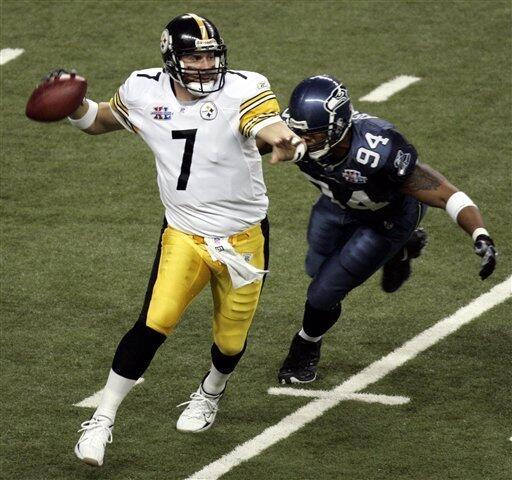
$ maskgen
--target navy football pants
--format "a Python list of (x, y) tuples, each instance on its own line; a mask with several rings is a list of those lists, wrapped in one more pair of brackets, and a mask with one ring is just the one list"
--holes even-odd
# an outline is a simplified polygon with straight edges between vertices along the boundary
[(411, 197), (406, 198), (401, 212), (382, 220), (363, 221), (351, 212), (331, 202), (330, 198), (322, 195), (312, 209), (308, 229), (308, 241), (309, 247), (306, 259), (306, 271), (313, 279), (308, 289), (307, 298), (310, 305), (319, 310), (333, 310), (351, 290), (361, 284), (373, 274), (405, 244), (419, 223), (425, 212), (425, 206)]

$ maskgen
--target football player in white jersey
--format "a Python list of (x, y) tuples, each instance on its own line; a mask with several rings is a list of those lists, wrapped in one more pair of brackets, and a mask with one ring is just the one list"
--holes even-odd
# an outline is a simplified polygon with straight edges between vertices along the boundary
[(142, 311), (138, 320), (122, 339), (117, 349), (100, 403), (92, 418), (81, 425), (82, 434), (75, 448), (76, 456), (89, 465), (102, 466), (106, 444), (111, 442), (113, 425), (119, 405), (149, 365), (158, 348), (177, 326), (185, 309), (207, 283), (211, 284), (214, 303), (211, 367), (178, 419), (177, 429), (184, 432), (201, 432), (212, 425), (228, 380), (245, 350), (247, 336), (257, 305), (268, 263), (268, 224), (266, 216), (268, 202), (256, 140), (273, 146), (271, 162), (295, 159), (302, 153), (304, 142), (288, 128), (279, 115), (279, 106), (266, 78), (254, 72), (228, 70), (225, 45), (213, 23), (207, 19), (194, 14), (185, 14), (173, 19), (163, 31), (160, 46), (165, 67), (134, 71), (109, 102), (97, 103), (87, 98), (70, 117), (71, 123), (88, 134), (100, 134), (124, 128), (140, 136), (154, 152), (161, 200), (165, 208), (165, 220)]

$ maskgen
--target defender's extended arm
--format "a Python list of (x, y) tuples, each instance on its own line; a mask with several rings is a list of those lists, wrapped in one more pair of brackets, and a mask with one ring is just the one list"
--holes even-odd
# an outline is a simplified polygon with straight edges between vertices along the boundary
[(400, 190), (404, 193), (417, 199), (431, 206), (445, 209), (449, 216), (465, 231), (472, 236), (474, 243), (474, 252), (482, 258), (481, 267), (479, 274), (483, 281), (495, 270), (497, 253), (494, 243), (484, 225), (483, 219), (478, 208), (466, 194), (460, 191), (438, 172), (427, 165), (418, 163), (410, 176)]

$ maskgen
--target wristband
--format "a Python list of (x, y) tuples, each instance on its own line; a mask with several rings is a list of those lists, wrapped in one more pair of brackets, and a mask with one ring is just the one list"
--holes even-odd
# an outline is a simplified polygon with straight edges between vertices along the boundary
[(250, 134), (248, 136), (255, 138), (259, 132), (261, 130), (265, 127), (282, 121), (281, 116), (280, 118), (279, 114), (276, 114), (272, 116), (263, 120), (258, 123), (250, 130)]
[(78, 119), (75, 119), (68, 117), (68, 119), (72, 125), (82, 130), (87, 129), (92, 126), (96, 118), (98, 111), (99, 107), (97, 103), (87, 98), (84, 100), (88, 103), (89, 107), (87, 111), (84, 116)]
[(303, 158), (306, 153), (306, 148), (305, 146), (298, 137), (295, 137), (292, 141), (292, 146), (296, 147), (295, 148), (295, 152), (293, 157), (291, 161), (293, 163), (295, 163), (299, 161)]
[(459, 191), (451, 195), (446, 204), (446, 211), (451, 218), (452, 218), (454, 222), (457, 222), (457, 217), (462, 209), (468, 206), (473, 206), (477, 208), (473, 201), (464, 193)]
[(490, 236), (488, 232), (485, 228), (481, 227), (477, 228), (473, 231), (472, 236), (473, 241), (476, 241), (477, 237), (481, 235), (484, 235), (490, 238)]

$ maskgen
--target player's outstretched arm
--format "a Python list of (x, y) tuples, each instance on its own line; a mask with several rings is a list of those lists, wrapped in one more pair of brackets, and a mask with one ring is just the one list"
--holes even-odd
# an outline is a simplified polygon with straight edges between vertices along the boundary
[(112, 112), (108, 102), (102, 102), (98, 104), (88, 99), (84, 99), (84, 100), (78, 109), (70, 115), (69, 120), (70, 118), (71, 123), (90, 135), (96, 135), (106, 133), (124, 128), (121, 124), (115, 117)]
[(486, 278), (495, 270), (497, 253), (493, 241), (485, 227), (483, 219), (478, 208), (466, 194), (460, 191), (438, 172), (427, 165), (418, 163), (413, 172), (401, 188), (402, 192), (419, 200), (431, 206), (445, 209), (450, 217), (465, 231), (473, 237), (475, 253), (482, 258), (480, 274), (482, 280)]
[(284, 161), (290, 161), (295, 162), (301, 159), (304, 155), (306, 151), (306, 146), (304, 141), (297, 135), (290, 130), (284, 121), (280, 121), (266, 126), (257, 132), (256, 137), (256, 141), (260, 152), (266, 152), (264, 148), (264, 143), (272, 147), (272, 153), (270, 163), (275, 164)]
[(260, 138), (256, 136), (256, 145), (261, 156), (268, 154), (272, 151), (272, 146), (267, 143)]

